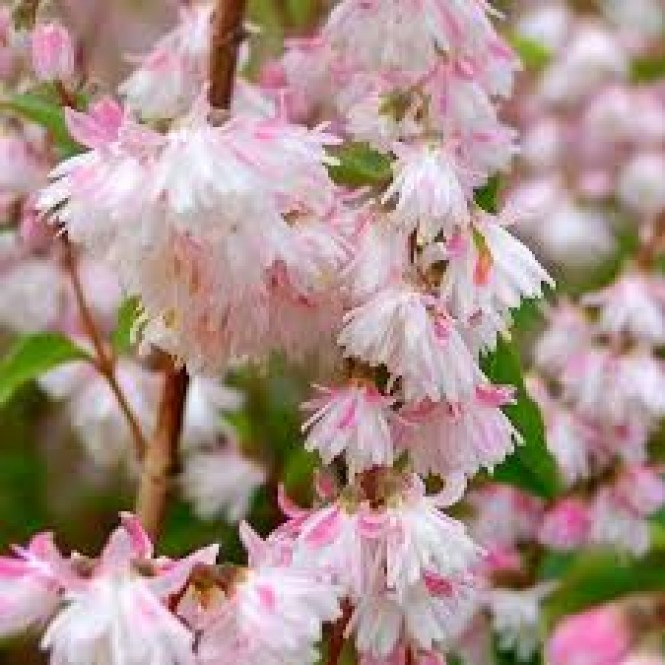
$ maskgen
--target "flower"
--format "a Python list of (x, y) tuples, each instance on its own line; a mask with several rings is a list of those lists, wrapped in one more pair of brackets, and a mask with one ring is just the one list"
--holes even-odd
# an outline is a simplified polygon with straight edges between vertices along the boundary
[(570, 551), (582, 546), (587, 540), (591, 526), (591, 521), (588, 506), (581, 500), (572, 497), (560, 500), (546, 513), (538, 535), (539, 541), (546, 546), (556, 550)]
[(55, 612), (61, 600), (62, 578), (67, 565), (54, 544), (52, 534), (44, 533), (34, 536), (26, 548), (15, 547), (15, 557), (0, 557), (0, 636), (5, 637), (12, 636), (29, 628), (45, 624)]
[(325, 464), (329, 464), (344, 451), (351, 479), (361, 471), (376, 466), (391, 466), (394, 458), (394, 449), (390, 425), (393, 399), (382, 396), (373, 384), (357, 383), (334, 389), (318, 388), (319, 396), (303, 405), (305, 409), (315, 412), (302, 427), (309, 431), (305, 445), (308, 451), (318, 450)]
[[(122, 517), (123, 523), (110, 537), (90, 577), (72, 577), (65, 586), (64, 606), (49, 625), (42, 640), (42, 647), (50, 651), (52, 661), (64, 665), (79, 665), (92, 662), (104, 662), (110, 665), (151, 665), (156, 662), (172, 665), (191, 665), (195, 663), (193, 633), (170, 612), (165, 603), (168, 597), (179, 592), (185, 585), (193, 567), (200, 563), (212, 565), (216, 559), (218, 547), (214, 546), (201, 550), (178, 562), (152, 559), (152, 545), (136, 518), (127, 514)], [(143, 576), (138, 565), (153, 566), (154, 576)]]
[(513, 651), (520, 662), (528, 662), (536, 651), (540, 643), (540, 606), (543, 600), (552, 591), (552, 584), (544, 583), (528, 589), (518, 591), (499, 588), (490, 591), (488, 603), (492, 614), (492, 621), (494, 629), (499, 637), (499, 643), (502, 649)]
[(621, 665), (631, 646), (631, 638), (626, 619), (618, 607), (609, 605), (566, 618), (557, 625), (552, 636), (549, 640), (546, 650), (548, 662), (552, 665)]
[(454, 153), (444, 146), (398, 144), (393, 147), (399, 158), (394, 166), (395, 178), (383, 197), (384, 204), (395, 200), (395, 221), (408, 232), (418, 229), (419, 238), (424, 242), (432, 241), (440, 231), (448, 238), (459, 227), (468, 224), (470, 217), (467, 201), (467, 192), (463, 183), (464, 174), (455, 160)]
[(234, 446), (230, 446), (220, 450), (194, 452), (186, 457), (181, 482), (184, 495), (193, 504), (195, 512), (201, 519), (211, 519), (222, 514), (229, 522), (238, 522), (245, 518), (250, 508), (251, 502), (257, 489), (262, 486), (266, 478), (265, 470), (256, 463), (243, 456)]
[(374, 366), (385, 365), (393, 379), (401, 378), (401, 388), (406, 400), (411, 402), (428, 398), (435, 402), (444, 399), (456, 402), (471, 394), (482, 378), (482, 374), (464, 343), (452, 319), (434, 305), (432, 315), (428, 311), (426, 298), (406, 285), (398, 284), (381, 291), (364, 304), (352, 310), (344, 318), (345, 326), (339, 334), (338, 341), (348, 355), (357, 358)]
[(443, 402), (436, 404), (426, 403), (403, 411), (402, 414), (411, 426), (405, 428), (401, 437), (416, 471), (421, 474), (434, 473), (442, 475), (453, 472), (460, 472), (472, 477), (481, 467), (491, 469), (508, 455), (521, 440), (521, 436), (513, 426), (500, 407), (513, 403), (513, 391), (509, 388), (488, 385), (477, 387), (473, 396), (457, 403), (450, 404)]
[(42, 81), (66, 81), (73, 76), (75, 69), (75, 57), (73, 44), (69, 33), (65, 27), (58, 23), (36, 25), (31, 38), (33, 68), (38, 79)]
[(229, 596), (220, 606), (212, 610), (198, 649), (199, 663), (219, 665), (289, 665), (293, 663), (313, 664), (318, 656), (315, 645), (321, 636), (323, 622), (334, 621), (340, 614), (338, 590), (313, 570), (293, 565), (280, 565), (270, 560), (269, 544), (263, 543), (245, 524), (241, 530), (245, 543), (250, 549), (250, 568), (240, 575)]

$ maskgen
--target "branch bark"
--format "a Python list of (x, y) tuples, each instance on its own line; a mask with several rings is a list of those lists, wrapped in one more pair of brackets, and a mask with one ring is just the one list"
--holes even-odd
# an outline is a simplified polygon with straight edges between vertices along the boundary
[(212, 107), (220, 109), (227, 109), (231, 102), (238, 55), (238, 48), (244, 37), (243, 22), (247, 5), (247, 0), (218, 0), (213, 19), (211, 51), (210, 56), (210, 83), (209, 100)]
[(189, 379), (186, 370), (171, 367), (166, 371), (155, 432), (147, 450), (142, 470), (136, 506), (136, 513), (146, 531), (154, 542), (159, 537), (166, 511), (167, 501), (170, 490), (171, 479), (176, 469), (178, 446), (181, 434)]
[[(177, 370), (171, 361), (167, 372), (158, 414), (156, 430), (147, 450), (139, 486), (136, 513), (154, 543), (159, 537), (165, 515), (172, 476), (177, 466), (178, 446), (182, 429), (188, 384), (188, 376), (185, 369)], [(248, 0), (218, 0), (213, 19), (211, 40), (209, 100), (212, 107), (218, 109), (228, 109), (232, 98), (238, 55), (238, 47), (243, 38), (243, 21)]]

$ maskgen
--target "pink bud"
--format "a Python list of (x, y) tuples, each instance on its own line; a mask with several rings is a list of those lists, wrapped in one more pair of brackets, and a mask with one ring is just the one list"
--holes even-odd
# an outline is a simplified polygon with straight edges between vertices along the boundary
[(75, 59), (73, 43), (66, 28), (56, 23), (36, 26), (31, 40), (33, 69), (38, 79), (45, 81), (66, 80), (72, 77), (75, 67)]
[(551, 665), (569, 665), (573, 662), (577, 665), (620, 665), (626, 656), (631, 645), (629, 630), (623, 614), (617, 606), (606, 606), (567, 618), (557, 626), (547, 646), (547, 662)]
[(575, 498), (568, 498), (557, 503), (546, 515), (539, 534), (539, 539), (542, 544), (555, 549), (568, 551), (580, 546), (586, 541), (591, 526), (589, 510), (585, 503)]

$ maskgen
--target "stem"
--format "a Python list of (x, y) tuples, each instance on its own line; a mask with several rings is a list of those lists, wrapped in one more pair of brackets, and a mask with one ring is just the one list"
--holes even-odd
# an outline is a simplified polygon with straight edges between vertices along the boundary
[(327, 665), (339, 665), (346, 639), (345, 632), (348, 624), (351, 618), (353, 609), (348, 600), (343, 603), (342, 607), (343, 613), (339, 620), (333, 625), (329, 640), (328, 651)]
[(114, 356), (107, 349), (101, 336), (87, 302), (78, 271), (73, 249), (67, 236), (64, 232), (60, 237), (64, 250), (64, 265), (70, 277), (82, 325), (86, 334), (92, 343), (96, 358), (96, 367), (99, 372), (106, 380), (120, 407), (130, 428), (135, 446), (137, 456), (140, 460), (146, 452), (146, 442), (137, 418), (117, 380), (115, 369), (116, 364)]
[(182, 429), (189, 378), (185, 369), (178, 370), (172, 366), (166, 371), (155, 432), (147, 450), (140, 480), (136, 508), (136, 513), (153, 542), (159, 537), (165, 514), (171, 479), (176, 467), (178, 446)]
[[(135, 512), (154, 542), (159, 536), (166, 511), (171, 477), (176, 468), (178, 447), (182, 429), (188, 386), (188, 376), (185, 369), (178, 370), (169, 360), (169, 368), (166, 373), (163, 391), (159, 408), (155, 433), (148, 447), (141, 476)], [(242, 24), (248, 0), (217, 0), (212, 28), (210, 70), (210, 86), (209, 101), (213, 108), (228, 109), (232, 98), (239, 44), (242, 40)]]
[(222, 109), (227, 109), (231, 102), (238, 55), (238, 47), (244, 37), (243, 28), (243, 21), (248, 0), (218, 0), (213, 19), (210, 64), (210, 85), (209, 100), (212, 107)]

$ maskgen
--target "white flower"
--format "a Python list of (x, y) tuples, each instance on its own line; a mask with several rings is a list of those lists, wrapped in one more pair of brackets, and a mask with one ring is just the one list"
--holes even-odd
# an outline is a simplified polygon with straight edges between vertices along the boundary
[(665, 168), (665, 155), (661, 153), (640, 153), (625, 165), (619, 177), (618, 191), (621, 202), (629, 208), (645, 216), (648, 221), (665, 210), (665, 185), (661, 176)]
[(238, 522), (246, 517), (256, 490), (265, 482), (266, 473), (258, 464), (244, 457), (232, 446), (228, 449), (206, 452), (195, 452), (186, 458), (181, 483), (185, 497), (193, 503), (196, 514), (202, 519), (211, 519), (221, 514), (231, 522)]
[[(239, 579), (230, 596), (217, 608), (202, 635), (198, 651), (199, 661), (205, 665), (234, 665), (241, 663), (248, 665), (289, 665), (296, 663), (307, 665), (315, 663), (318, 657), (316, 645), (322, 636), (322, 623), (334, 621), (340, 613), (336, 587), (323, 580), (312, 570), (291, 565), (274, 565), (269, 561), (255, 561), (252, 555), (251, 566)], [(245, 539), (247, 539), (248, 527), (244, 527)], [(253, 539), (259, 539), (254, 535), (249, 535)]]
[(404, 285), (397, 285), (383, 290), (365, 304), (353, 310), (345, 316), (345, 325), (338, 338), (339, 344), (346, 349), (346, 354), (360, 359), (374, 366), (385, 364), (393, 379), (401, 378), (404, 397), (408, 402), (429, 398), (434, 401), (445, 399), (455, 402), (469, 395), (482, 378), (482, 374), (461, 338), (454, 322), (443, 312), (428, 313), (424, 296)]
[(444, 147), (438, 147), (430, 144), (412, 145), (400, 144), (394, 148), (398, 156), (398, 160), (394, 166), (395, 178), (383, 197), (384, 202), (396, 200), (395, 215), (396, 222), (406, 230), (411, 231), (417, 228), (419, 236), (423, 241), (431, 241), (441, 231), (448, 237), (459, 227), (466, 225), (470, 219), (467, 201), (467, 192), (462, 181), (463, 175), (452, 154)]
[(42, 646), (51, 652), (51, 662), (58, 665), (151, 665), (158, 663), (165, 665), (193, 665), (196, 661), (193, 650), (194, 634), (169, 611), (164, 602), (169, 595), (179, 592), (186, 582), (192, 567), (198, 563), (212, 564), (216, 557), (218, 547), (207, 548), (161, 570), (157, 561), (153, 562), (157, 567), (156, 576), (142, 576), (135, 567), (135, 563), (149, 564), (152, 557), (152, 546), (135, 518), (125, 515), (122, 526), (112, 534), (90, 578), (70, 580), (65, 598), (66, 605), (51, 622), (42, 640)]
[(386, 511), (385, 543), (386, 553), (386, 584), (388, 589), (396, 591), (397, 597), (401, 600), (407, 596), (411, 588), (433, 574), (446, 579), (468, 571), (478, 560), (481, 550), (468, 536), (464, 524), (444, 514), (440, 509), (456, 502), (464, 491), (465, 483), (460, 477), (450, 477), (445, 491), (448, 497), (426, 496), (424, 485), (418, 476), (413, 476), (411, 480), (412, 486), (396, 501), (396, 505), (389, 505)]
[(374, 466), (391, 466), (394, 458), (394, 449), (390, 425), (392, 399), (382, 396), (372, 384), (351, 384), (342, 388), (332, 389), (319, 388), (319, 397), (303, 405), (306, 409), (315, 412), (302, 427), (309, 431), (305, 445), (308, 451), (318, 450), (325, 464), (329, 464), (344, 452), (350, 476)]
[(610, 335), (626, 334), (638, 341), (657, 346), (665, 344), (665, 281), (656, 276), (651, 276), (637, 272), (629, 272), (620, 276), (616, 282), (599, 292), (584, 296), (582, 302), (586, 305), (600, 308), (600, 319), (597, 325), (601, 331)]
[(499, 641), (502, 649), (513, 651), (520, 662), (529, 661), (537, 649), (541, 641), (540, 618), (542, 601), (552, 590), (552, 584), (546, 583), (524, 590), (518, 591), (498, 588), (490, 591), (488, 604), (492, 613), (492, 620), (494, 629), (499, 636)]
[(443, 403), (435, 405), (423, 405), (403, 414), (415, 426), (405, 429), (403, 446), (408, 452), (415, 469), (422, 474), (432, 473), (443, 474), (458, 472), (471, 476), (484, 467), (490, 470), (512, 452), (516, 443), (521, 443), (521, 436), (513, 426), (500, 407), (512, 403), (512, 391), (498, 387), (478, 387), (473, 397), (453, 405)]

